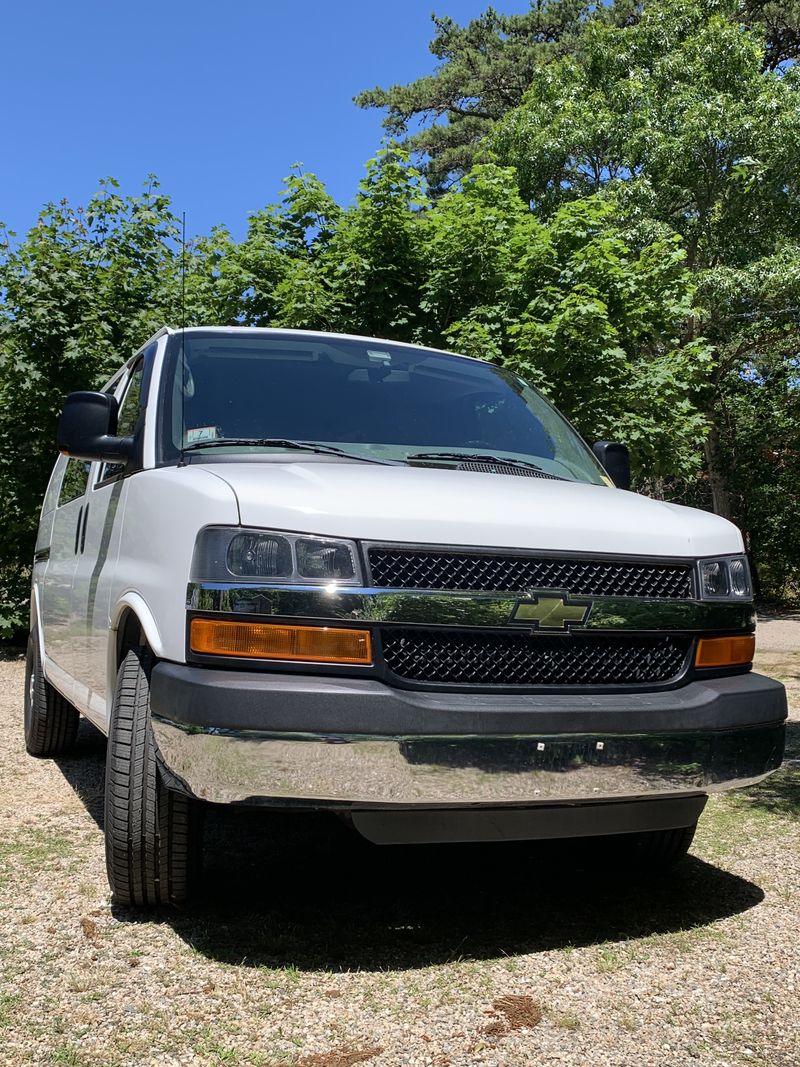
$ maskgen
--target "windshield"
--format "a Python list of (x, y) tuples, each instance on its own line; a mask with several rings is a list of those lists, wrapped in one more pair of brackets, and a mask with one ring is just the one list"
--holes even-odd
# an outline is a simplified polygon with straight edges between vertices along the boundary
[(287, 452), (292, 445), (298, 458), (314, 445), (364, 460), (457, 466), (460, 456), (513, 460), (534, 466), (552, 476), (602, 484), (608, 484), (596, 459), (565, 419), (536, 391), (517, 376), (493, 365), (428, 349), (381, 342), (301, 333), (264, 335), (208, 332), (173, 337), (166, 371), (164, 459), (176, 459), (182, 448), (206, 459), (219, 455)]

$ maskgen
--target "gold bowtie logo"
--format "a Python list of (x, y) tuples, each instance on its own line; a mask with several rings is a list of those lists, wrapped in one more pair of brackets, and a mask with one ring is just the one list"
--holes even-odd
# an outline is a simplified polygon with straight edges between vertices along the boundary
[(574, 625), (584, 625), (588, 620), (592, 608), (591, 604), (568, 604), (565, 596), (534, 596), (530, 599), (517, 601), (509, 621), (513, 623), (536, 623), (539, 630), (567, 630)]

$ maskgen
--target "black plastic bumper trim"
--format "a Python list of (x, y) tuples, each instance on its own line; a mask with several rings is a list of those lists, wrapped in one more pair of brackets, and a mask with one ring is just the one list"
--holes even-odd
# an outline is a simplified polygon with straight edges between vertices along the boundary
[(395, 689), (378, 680), (217, 670), (163, 661), (155, 666), (151, 681), (151, 702), (154, 714), (181, 726), (208, 729), (357, 734), (389, 736), (605, 733), (651, 733), (725, 730), (784, 721), (788, 712), (783, 684), (755, 673), (697, 681), (667, 692), (539, 694), (435, 693)]

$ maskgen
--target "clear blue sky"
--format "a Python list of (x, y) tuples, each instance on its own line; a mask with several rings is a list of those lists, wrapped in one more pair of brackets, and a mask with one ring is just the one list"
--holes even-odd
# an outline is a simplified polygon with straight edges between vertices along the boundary
[[(119, 178), (125, 192), (138, 192), (147, 173), (157, 173), (177, 212), (186, 209), (189, 233), (204, 233), (219, 221), (242, 237), (247, 214), (276, 199), (282, 178), (297, 160), (322, 177), (337, 200), (348, 203), (355, 191), (364, 163), (379, 145), (381, 112), (356, 109), (351, 99), (360, 89), (410, 80), (433, 69), (431, 11), (465, 22), (487, 8), (489, 0), (231, 0), (224, 2), (173, 0), (110, 3), (99, 0), (14, 0), (4, 5), (2, 63), (3, 120), (0, 129), (0, 219), (20, 234), (30, 227), (44, 202), (65, 197), (80, 205), (106, 174)], [(528, 0), (495, 0), (495, 7), (504, 12), (527, 11)]]

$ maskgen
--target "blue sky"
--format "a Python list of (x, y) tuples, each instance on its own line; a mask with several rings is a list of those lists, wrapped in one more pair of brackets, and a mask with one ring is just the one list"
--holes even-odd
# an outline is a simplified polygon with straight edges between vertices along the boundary
[[(80, 0), (17, 0), (4, 6), (2, 84), (4, 104), (0, 177), (0, 219), (20, 234), (31, 226), (44, 202), (66, 197), (78, 205), (94, 191), (101, 176), (114, 175), (128, 192), (138, 192), (147, 173), (157, 173), (177, 212), (186, 210), (189, 233), (203, 233), (219, 221), (242, 237), (248, 213), (276, 199), (282, 178), (296, 161), (319, 174), (340, 202), (351, 200), (366, 161), (381, 138), (380, 112), (356, 109), (351, 98), (363, 88), (407, 81), (433, 69), (435, 60), (428, 50), (432, 10), (463, 23), (486, 8), (490, 0), (233, 0), (226, 3), (140, 0), (135, 4)], [(495, 8), (505, 12), (526, 11), (528, 0), (495, 0)]]

